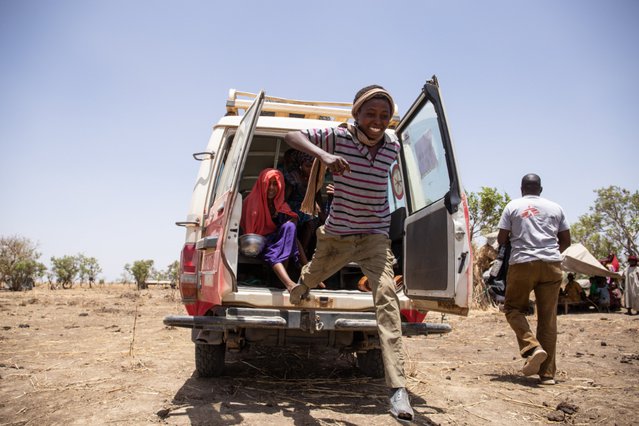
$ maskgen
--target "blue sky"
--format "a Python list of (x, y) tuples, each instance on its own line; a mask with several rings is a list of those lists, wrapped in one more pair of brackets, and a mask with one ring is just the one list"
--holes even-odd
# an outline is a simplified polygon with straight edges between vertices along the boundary
[(223, 114), (228, 88), (249, 91), (265, 90), (267, 94), (298, 99), (349, 101), (360, 87), (374, 83), (383, 85), (392, 93), (403, 114), (427, 79), (435, 73), (439, 78), (465, 189), (472, 192), (489, 185), (517, 197), (520, 178), (532, 171), (541, 175), (546, 197), (562, 204), (571, 223), (587, 212), (595, 198), (594, 189), (614, 185), (637, 191), (637, 120), (639, 116), (639, 1), (419, 1), (225, 2), (203, 1), (88, 1), (2, 0), (0, 6), (0, 235), (22, 235), (37, 243), (45, 265), (52, 256), (82, 253), (98, 258), (107, 280), (118, 279), (125, 263), (151, 258), (161, 270), (178, 257), (185, 231), (173, 223), (185, 219), (198, 166), (190, 155), (205, 148), (213, 124)]

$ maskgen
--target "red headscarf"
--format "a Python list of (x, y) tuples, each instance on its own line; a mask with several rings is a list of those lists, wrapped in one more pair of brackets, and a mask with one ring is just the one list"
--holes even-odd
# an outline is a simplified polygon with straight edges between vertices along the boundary
[(272, 178), (276, 179), (278, 186), (278, 192), (274, 199), (274, 203), (276, 211), (293, 217), (297, 217), (296, 213), (292, 211), (288, 204), (284, 201), (285, 189), (284, 177), (280, 171), (272, 168), (267, 168), (261, 172), (251, 191), (244, 201), (242, 215), (240, 224), (245, 233), (251, 233), (265, 235), (275, 232), (277, 227), (273, 221), (269, 210), (267, 194), (269, 183)]

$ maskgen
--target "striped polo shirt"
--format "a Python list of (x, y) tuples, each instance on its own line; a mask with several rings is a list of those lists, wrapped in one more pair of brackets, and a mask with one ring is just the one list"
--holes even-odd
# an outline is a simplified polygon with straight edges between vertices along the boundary
[(400, 146), (396, 138), (385, 133), (384, 142), (373, 159), (370, 154), (367, 147), (354, 138), (346, 128), (338, 127), (323, 129), (310, 129), (303, 131), (312, 143), (329, 153), (343, 157), (349, 164), (352, 172), (333, 176), (335, 190), (328, 217), (325, 224), (326, 232), (339, 235), (368, 234), (388, 234), (390, 225), (390, 210), (388, 200), (388, 181), (390, 167), (397, 157)]

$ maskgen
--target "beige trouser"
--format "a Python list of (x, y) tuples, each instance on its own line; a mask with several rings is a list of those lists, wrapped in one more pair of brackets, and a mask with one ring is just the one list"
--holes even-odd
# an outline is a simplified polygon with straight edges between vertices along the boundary
[[(515, 332), (522, 357), (527, 355), (530, 350), (540, 345), (547, 353), (548, 357), (541, 365), (539, 372), (539, 377), (550, 378), (555, 377), (556, 369), (557, 311), (557, 305), (562, 276), (559, 262), (545, 262), (541, 260), (509, 265), (505, 298), (504, 312), (511, 327)], [(529, 296), (531, 291), (535, 292), (537, 316), (538, 321), (536, 335), (532, 333), (528, 322), (525, 316), (529, 308)]]
[(401, 319), (398, 298), (395, 290), (394, 275), (392, 267), (394, 259), (390, 246), (390, 241), (386, 235), (380, 234), (370, 234), (339, 236), (326, 233), (323, 225), (317, 231), (317, 248), (311, 261), (302, 268), (300, 281), (310, 288), (315, 288), (321, 282), (340, 270), (345, 265), (350, 262), (356, 262), (368, 278), (372, 290), (376, 311), (377, 325), (381, 349), (384, 362), (386, 383), (391, 387), (405, 387), (404, 364), (404, 355), (402, 343)]

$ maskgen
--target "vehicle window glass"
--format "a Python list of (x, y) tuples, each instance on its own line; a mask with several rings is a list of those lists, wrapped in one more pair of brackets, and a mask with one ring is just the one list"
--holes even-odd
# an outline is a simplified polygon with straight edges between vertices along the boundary
[(411, 200), (412, 212), (417, 211), (443, 198), (450, 189), (450, 179), (447, 164), (446, 153), (439, 128), (437, 115), (432, 103), (427, 102), (402, 132), (400, 136), (406, 167), (404, 173), (408, 180)]
[(228, 157), (229, 150), (228, 148), (233, 139), (233, 135), (229, 135), (226, 139), (224, 146), (221, 150), (222, 152), (218, 155), (221, 155), (220, 162), (218, 166), (218, 170), (215, 175), (216, 177), (212, 189), (212, 193), (213, 195), (209, 201), (209, 205), (212, 205), (213, 203), (224, 191), (219, 191), (220, 186), (220, 182), (224, 173), (226, 161)]
[(241, 143), (235, 143), (237, 142), (244, 141), (244, 138), (239, 138), (238, 136), (241, 130), (238, 127), (238, 131), (235, 136), (229, 150), (227, 151), (225, 160), (221, 166), (219, 172), (219, 179), (216, 186), (214, 199), (216, 199), (230, 189), (234, 181), (235, 170), (239, 167), (239, 159), (242, 148)]

